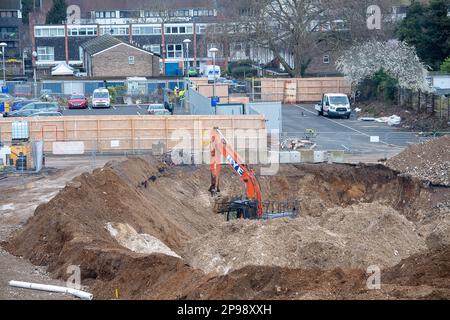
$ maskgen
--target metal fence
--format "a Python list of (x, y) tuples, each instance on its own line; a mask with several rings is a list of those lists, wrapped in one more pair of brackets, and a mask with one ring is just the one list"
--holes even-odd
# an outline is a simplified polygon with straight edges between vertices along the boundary
[(440, 118), (444, 118), (450, 120), (450, 95), (439, 95), (435, 93), (431, 93), (418, 91), (414, 92), (414, 91), (402, 89), (398, 91), (397, 103), (400, 106), (421, 112), (428, 113), (436, 116)]
[[(245, 129), (229, 140), (241, 155), (253, 156), (249, 154), (258, 154), (258, 158), (262, 159), (261, 155), (269, 152), (309, 150), (320, 151), (342, 151), (346, 158), (363, 162), (391, 158), (413, 144), (422, 143), (446, 135), (450, 135), (450, 132), (430, 133), (400, 132), (373, 132), (369, 134), (334, 132), (293, 132), (271, 135), (266, 132), (262, 133), (256, 131), (248, 135)], [(165, 139), (154, 137), (128, 139), (124, 138), (110, 139), (79, 139), (70, 142), (74, 145), (64, 146), (63, 150), (53, 143), (60, 141), (49, 139), (44, 140), (46, 155), (125, 155), (160, 154), (167, 152), (184, 150), (186, 154), (192, 154), (200, 151), (201, 154), (209, 154), (209, 137), (207, 134), (196, 138), (185, 139), (181, 136)], [(2, 145), (11, 146), (11, 141), (3, 141)]]

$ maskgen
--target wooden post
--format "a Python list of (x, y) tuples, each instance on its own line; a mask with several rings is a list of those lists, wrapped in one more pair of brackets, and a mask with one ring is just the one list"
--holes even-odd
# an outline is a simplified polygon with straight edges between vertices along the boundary
[(130, 119), (131, 136), (131, 144), (133, 152), (134, 152), (135, 149), (134, 144), (135, 146), (134, 140), (135, 138), (134, 123), (133, 119)]
[(99, 151), (100, 149), (99, 139), (100, 125), (100, 121), (98, 118), (97, 122), (97, 126), (96, 137), (97, 138), (96, 141), (97, 139), (96, 146), (96, 150)]

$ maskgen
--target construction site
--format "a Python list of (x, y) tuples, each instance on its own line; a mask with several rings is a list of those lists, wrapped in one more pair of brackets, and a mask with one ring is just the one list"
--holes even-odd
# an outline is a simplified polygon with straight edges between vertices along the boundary
[[(0, 299), (73, 299), (68, 295), (13, 288), (7, 284), (12, 280), (61, 285), (69, 278), (68, 267), (75, 265), (81, 269), (81, 288), (91, 293), (94, 299), (414, 299), (450, 299), (450, 137), (444, 136), (408, 148), (386, 162), (368, 164), (306, 163), (281, 165), (276, 175), (259, 175), (260, 167), (240, 164), (243, 174), (234, 166), (222, 165), (219, 190), (219, 172), (214, 171), (213, 166), (220, 166), (220, 155), (238, 156), (229, 145), (213, 149), (218, 153), (211, 165), (176, 165), (165, 156), (149, 155), (121, 157), (99, 157), (93, 170), (90, 157), (77, 156), (49, 157), (40, 175), (11, 175), (1, 181), (0, 188), (1, 213), (0, 218), (0, 277)], [(277, 202), (280, 209), (241, 207), (232, 216), (217, 209), (237, 196), (249, 195), (249, 185), (257, 186), (261, 191), (260, 203), (267, 201)], [(380, 270), (381, 282), (377, 288), (370, 287), (368, 280), (374, 268)], [(270, 212), (290, 210), (286, 217), (271, 217)], [(281, 208), (283, 203), (292, 203), (297, 207)], [(248, 180), (239, 179), (248, 174)]]

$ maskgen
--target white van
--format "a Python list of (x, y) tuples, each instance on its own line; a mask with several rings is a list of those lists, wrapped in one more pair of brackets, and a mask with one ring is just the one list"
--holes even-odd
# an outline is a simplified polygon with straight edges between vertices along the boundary
[(324, 116), (333, 117), (331, 116), (350, 118), (351, 114), (351, 109), (350, 102), (346, 94), (338, 93), (327, 93), (323, 94), (321, 102), (315, 105), (315, 109), (319, 116)]
[(216, 82), (221, 76), (221, 71), (220, 66), (215, 65), (208, 65), (206, 68), (206, 74), (208, 79), (208, 83), (213, 83), (215, 78)]
[(110, 97), (109, 92), (106, 88), (99, 88), (94, 90), (92, 97), (92, 107), (95, 108), (109, 108), (111, 105), (111, 101)]

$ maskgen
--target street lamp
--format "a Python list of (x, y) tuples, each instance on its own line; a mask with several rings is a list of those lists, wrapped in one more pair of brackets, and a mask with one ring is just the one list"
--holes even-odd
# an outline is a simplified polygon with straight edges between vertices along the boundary
[(3, 85), (7, 86), (6, 85), (6, 75), (5, 58), (5, 49), (7, 45), (7, 43), (3, 42), (1, 44), (0, 42), (0, 47), (2, 51), (3, 70)]
[(191, 42), (191, 40), (190, 39), (187, 39), (183, 40), (183, 42), (186, 46), (186, 50), (185, 67), (185, 77), (186, 75), (186, 71), (189, 79), (189, 49), (189, 45)]
[[(216, 97), (216, 69), (215, 62), (216, 54), (219, 50), (217, 48), (213, 47), (214, 48), (209, 49), (209, 51), (212, 55), (213, 61), (213, 98), (215, 101)], [(215, 112), (218, 110), (215, 108), (216, 111)]]
[(36, 59), (38, 55), (36, 51), (34, 51), (32, 52), (33, 62), (33, 76), (34, 94), (35, 99), (37, 96), (37, 87), (36, 70)]

